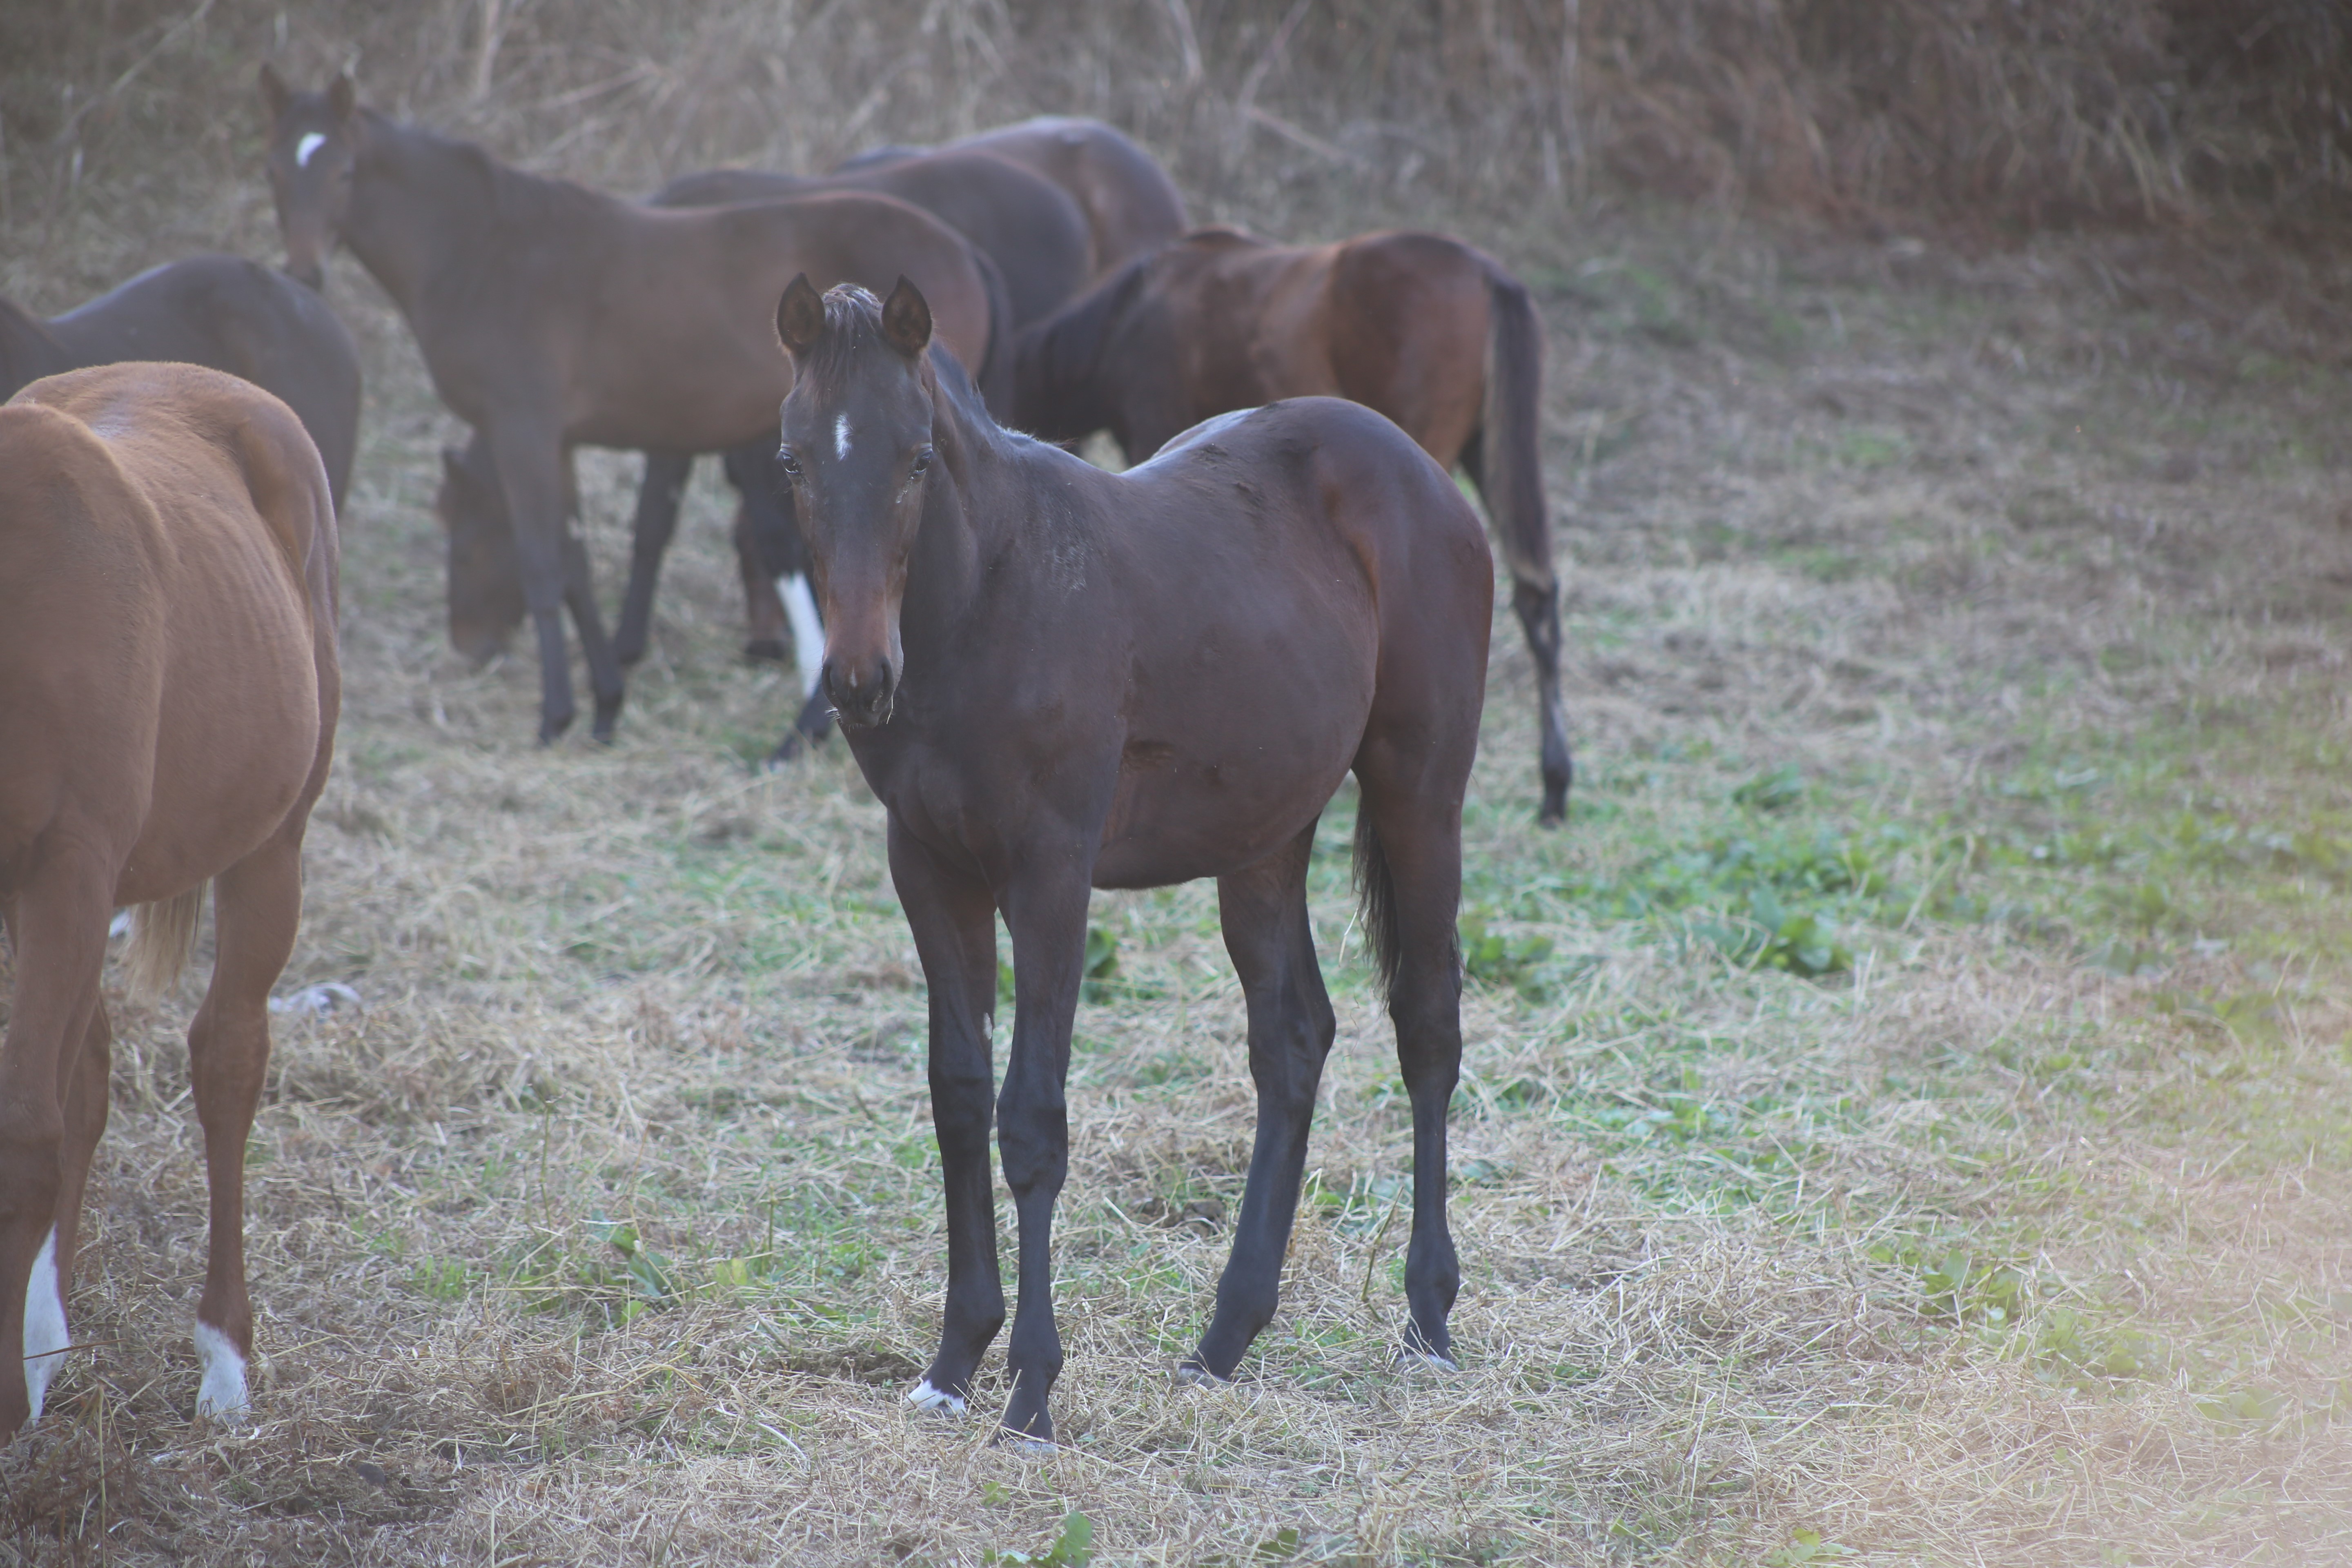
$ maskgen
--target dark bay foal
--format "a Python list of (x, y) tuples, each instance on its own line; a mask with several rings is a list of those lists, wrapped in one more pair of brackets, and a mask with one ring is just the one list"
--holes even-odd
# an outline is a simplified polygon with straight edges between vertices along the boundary
[(1527, 289), (1491, 258), (1446, 236), (1383, 232), (1321, 247), (1281, 247), (1229, 228), (1206, 228), (1139, 257), (1050, 320), (1024, 332), (1016, 351), (1016, 423), (1043, 438), (1068, 441), (1108, 427), (1133, 462), (1204, 417), (1286, 397), (1327, 394), (1363, 403), (1390, 416), (1444, 467), (1462, 466), (1481, 492), (1513, 582), (1513, 600), (1538, 678), (1540, 823), (1562, 821), (1572, 770), (1560, 698), (1558, 594), (1538, 446), (1543, 339)]
[[(783, 407), (779, 464), (792, 489), (827, 628), (823, 679), (862, 772), (887, 810), (888, 858), (929, 986), (929, 1087), (943, 1170), (950, 1261), (940, 1348), (911, 1401), (959, 1412), (1003, 1318), (987, 1142), (993, 1120), (1017, 1215), (1019, 1275), (1003, 1428), (1023, 1439), (1051, 1440), (1048, 1394), (1063, 1360), (1050, 1292), (1051, 1215), (1068, 1164), (1065, 1090), (1090, 891), (1218, 878), (1223, 936), (1245, 992), (1259, 1124), (1232, 1256), (1187, 1374), (1228, 1377), (1275, 1311), (1320, 1072), (1336, 1028), (1312, 942), (1304, 883), (1317, 820), (1349, 770), (1360, 784), (1356, 853), (1364, 909), (1413, 1113), (1413, 1211), (1406, 1268), (1407, 1352), (1450, 1366), (1447, 1319), (1460, 1277), (1446, 1223), (1446, 1110), (1458, 1076), (1460, 816), (1477, 738), (1492, 599), (1492, 560), (1475, 515), (1444, 471), (1388, 420), (1357, 404), (1311, 397), (1219, 419), (1177, 439), (1154, 460), (1118, 477), (992, 423), (953, 362), (927, 353), (933, 325), (922, 294), (902, 279), (885, 305), (857, 289), (819, 293), (803, 278), (785, 290), (776, 325), (798, 372)], [(1013, 940), (1015, 1018), (1003, 1089), (995, 1096), (991, 1042), (1000, 910)]]
[(0, 400), (39, 377), (125, 360), (190, 363), (238, 376), (274, 394), (292, 408), (320, 453), (337, 507), (343, 499), (355, 451), (361, 400), (361, 374), (354, 346), (346, 330), (319, 296), (284, 275), (242, 258), (215, 255), (191, 258), (156, 267), (60, 316), (42, 321), (0, 299)]
[(265, 65), (260, 84), (272, 118), (267, 162), (290, 272), (315, 283), (332, 243), (346, 244), (404, 312), (443, 403), (483, 436), (507, 510), (541, 666), (541, 741), (562, 734), (575, 714), (562, 612), (570, 608), (587, 659), (597, 739), (610, 739), (623, 700), (623, 676), (596, 606), (584, 552), (570, 546), (566, 474), (572, 447), (584, 444), (635, 449), (718, 450), (769, 430), (791, 374), (773, 349), (770, 313), (785, 279), (803, 272), (835, 279), (907, 274), (940, 291), (942, 337), (987, 377), (1001, 296), (966, 240), (907, 204), (853, 193), (692, 211), (663, 211), (502, 165), (481, 150), (361, 108), (346, 76), (320, 92), (293, 92)]

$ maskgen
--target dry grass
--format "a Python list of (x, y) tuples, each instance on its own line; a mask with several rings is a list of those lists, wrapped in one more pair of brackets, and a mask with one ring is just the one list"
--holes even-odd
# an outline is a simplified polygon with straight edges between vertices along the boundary
[[(912, 952), (884, 873), (877, 812), (838, 748), (780, 777), (747, 770), (788, 711), (789, 679), (744, 668), (717, 496), (698, 489), (616, 747), (532, 750), (530, 658), (470, 669), (442, 641), (433, 447), (452, 436), (395, 318), (347, 261), (331, 287), (367, 353), (371, 403), (346, 529), (346, 727), (311, 840), (306, 931), (284, 985), (348, 982), (365, 1010), (283, 1023), (253, 1156), (250, 1231), (261, 1355), (253, 1424), (225, 1432), (190, 1421), (203, 1189), (180, 1042), (196, 981), (149, 1009), (116, 998), (121, 1048), (73, 1321), (82, 1342), (42, 1427), (0, 1458), (0, 1552), (30, 1563), (965, 1563), (1043, 1545), (1080, 1510), (1106, 1562), (1528, 1563), (2325, 1563), (2352, 1553), (2352, 1103), (2341, 883), (2304, 863), (2165, 861), (2183, 822), (2346, 832), (2345, 595), (2352, 581), (2340, 266), (2179, 240), (2050, 240), (1985, 257), (1573, 202), (1474, 228), (1539, 288), (1552, 331), (1547, 458), (1570, 574), (1570, 708), (1584, 768), (1570, 831), (1534, 830), (1530, 675), (1514, 631), (1499, 627), (1465, 901), (1526, 963), (1473, 987), (1457, 1133), (1460, 1376), (1398, 1374), (1395, 1195), (1410, 1146), (1385, 1031), (1353, 955), (1329, 963), (1341, 1023), (1281, 1316), (1231, 1388), (1179, 1390), (1166, 1371), (1203, 1319), (1250, 1136), (1241, 1011), (1205, 887), (1099, 899), (1126, 988), (1081, 1007), (1059, 1253), (1065, 1447), (1037, 1461), (899, 1404), (934, 1335), (944, 1263)], [(316, 66), (359, 44), (369, 89), (551, 166), (623, 184), (720, 154), (809, 163), (883, 130), (927, 137), (1046, 102), (1134, 106), (1209, 208), (1300, 238), (1394, 216), (1463, 223), (1479, 204), (1388, 159), (1374, 181), (1270, 130), (1235, 150), (1174, 110), (1185, 82), (1075, 73), (1118, 52), (1013, 53), (1005, 13), (946, 5), (899, 75), (876, 70), (889, 10), (763, 10), (785, 80), (739, 45), (756, 16), (509, 5), (493, 73), (527, 101), (470, 107), (478, 8), (320, 9), (290, 26), (287, 51)], [(272, 251), (244, 84), (267, 15), (224, 6), (83, 121), (80, 182), (52, 181), (17, 141), (0, 285), (48, 307), (199, 244)], [(1915, 900), (1837, 908), (1854, 965), (1821, 982), (1731, 962), (1701, 930), (1713, 900), (1643, 915), (1619, 901), (1726, 834), (1867, 844)], [(1255, 9), (1192, 6), (1205, 86), (1230, 108)], [(633, 462), (592, 457), (583, 470), (598, 559), (616, 570)], [(1313, 887), (1326, 956), (1349, 947), (1343, 796)], [(1733, 787), (1794, 763), (1806, 793), (1777, 816), (1732, 805)], [(214, 127), (142, 164), (130, 137), (203, 104)], [(2107, 831), (2125, 851), (2011, 865), (2001, 844), (2063, 846)], [(1437, 69), (1404, 17), (1390, 68)], [(1447, 159), (1485, 131), (1419, 124)], [(1268, 69), (1256, 102), (1312, 107)], [(1957, 1297), (1933, 1273), (1955, 1248), (1970, 1258)], [(110, 82), (163, 34), (105, 52)], [(2170, 911), (2115, 912), (2163, 880)], [(659, 1257), (633, 1274), (612, 1223)]]

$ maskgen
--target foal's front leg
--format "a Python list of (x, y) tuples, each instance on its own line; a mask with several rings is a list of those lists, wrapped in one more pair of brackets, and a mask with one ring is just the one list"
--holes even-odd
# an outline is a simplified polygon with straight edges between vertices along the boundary
[(1027, 871), (1007, 889), (1003, 908), (1014, 950), (1016, 1019), (998, 1109), (1000, 1149), (1018, 1224), (1018, 1294), (1007, 1363), (1013, 1386), (1003, 1424), (1007, 1434), (1045, 1444), (1054, 1439), (1047, 1398), (1064, 1361), (1051, 1296), (1050, 1242), (1054, 1206), (1066, 1175), (1068, 1151), (1066, 1087), (1075, 1010), (1083, 973), (1086, 921), (1090, 890), (1087, 858), (1056, 847), (1038, 847), (1024, 858)]
[(541, 663), (542, 696), (540, 743), (550, 744), (568, 728), (576, 713), (562, 616), (567, 587), (564, 552), (566, 528), (562, 449), (558, 432), (525, 422), (498, 421), (487, 432), (507, 501), (526, 603), (533, 621)]
[(887, 845), (893, 880), (914, 936), (929, 989), (929, 1085), (935, 1130), (941, 1153), (949, 1243), (949, 1279), (939, 1351), (923, 1379), (907, 1397), (919, 1408), (962, 1414), (979, 1362), (1003, 1322), (1005, 1308), (999, 1268), (988, 1142), (993, 1086), (990, 1030), (995, 1002), (996, 950), (993, 900), (985, 884), (945, 863), (891, 818)]

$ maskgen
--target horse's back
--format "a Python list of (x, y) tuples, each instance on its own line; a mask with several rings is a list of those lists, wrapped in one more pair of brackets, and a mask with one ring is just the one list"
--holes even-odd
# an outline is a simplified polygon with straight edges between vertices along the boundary
[(32, 384), (4, 410), (12, 440), (37, 450), (7, 449), (5, 529), (11, 571), (0, 584), (13, 742), (49, 756), (46, 769), (20, 759), (6, 771), (35, 795), (45, 778), (102, 807), (117, 830), (136, 826), (117, 901), (139, 903), (174, 893), (236, 861), (268, 837), (321, 782), (340, 693), (334, 644), (336, 542), (331, 498), (317, 451), (290, 407), (243, 379), (190, 364), (131, 363), (75, 372)]
[(1442, 464), (1452, 466), (1480, 426), (1490, 329), (1490, 263), (1480, 252), (1447, 237), (1418, 231), (1383, 231), (1330, 247), (1323, 347), (1340, 395), (1379, 409), (1399, 424)]
[(185, 258), (150, 269), (48, 323), (51, 332), (83, 366), (130, 361), (183, 362), (229, 374), (267, 390), (293, 408), (320, 453), (339, 504), (355, 456), (362, 380), (355, 346), (341, 321), (318, 294), (281, 274), (241, 257), (215, 255)]

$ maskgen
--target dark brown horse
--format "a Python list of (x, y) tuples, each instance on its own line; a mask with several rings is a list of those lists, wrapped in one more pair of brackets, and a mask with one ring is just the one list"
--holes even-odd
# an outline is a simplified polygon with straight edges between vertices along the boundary
[(292, 948), (299, 915), (303, 831), (328, 773), (339, 706), (335, 513), (317, 449), (289, 406), (242, 380), (194, 365), (131, 363), (36, 381), (0, 410), (0, 921), (13, 948), (15, 988), (0, 1052), (0, 1344), (24, 1350), (0, 1358), (0, 1444), (37, 1415), (70, 1342), (65, 1314), (87, 1175), (107, 1118), (111, 1035), (100, 990), (111, 911), (134, 907), (130, 973), (135, 989), (161, 990), (189, 958), (208, 881), (215, 891), (216, 966), (188, 1034), (194, 1104), (203, 1128), (210, 1196), (210, 1258), (194, 1322), (201, 1415), (219, 1416), (243, 1409), (253, 1322), (244, 1268), (243, 1165), (268, 1052), (268, 996)]
[(1444, 472), (1384, 417), (1339, 399), (1300, 399), (1206, 424), (1122, 476), (993, 425), (952, 361), (926, 353), (932, 324), (919, 290), (902, 279), (888, 300), (796, 279), (779, 304), (778, 331), (799, 371), (784, 406), (779, 465), (791, 483), (827, 630), (823, 681), (866, 778), (887, 809), (888, 859), (929, 984), (930, 1095), (944, 1170), (950, 1272), (940, 1348), (912, 1402), (958, 1411), (1004, 1314), (989, 1172), (998, 912), (1013, 940), (1015, 1018), (998, 1113), (1003, 1167), (1018, 1216), (1019, 1297), (1007, 1360), (1014, 1385), (1002, 1425), (1018, 1437), (1051, 1439), (1047, 1395), (1063, 1361), (1049, 1287), (1051, 1214), (1068, 1165), (1065, 1088), (1091, 888), (1138, 888), (1217, 877), (1225, 942), (1244, 987), (1259, 1128), (1232, 1254), (1208, 1328), (1183, 1371), (1226, 1378), (1275, 1311), (1319, 1076), (1336, 1028), (1313, 945), (1304, 887), (1317, 820), (1347, 772), (1360, 781), (1356, 866), (1414, 1121), (1414, 1211), (1406, 1267), (1407, 1351), (1450, 1365), (1447, 1319), (1460, 1277), (1445, 1219), (1446, 1110), (1458, 1076), (1460, 815), (1477, 737), (1491, 613), (1492, 562), (1475, 515)]
[(1216, 414), (1308, 394), (1343, 396), (1386, 413), (1443, 466), (1461, 464), (1479, 489), (1514, 583), (1514, 605), (1534, 658), (1539, 689), (1541, 823), (1562, 821), (1572, 770), (1559, 695), (1558, 595), (1538, 452), (1542, 331), (1526, 288), (1488, 256), (1441, 235), (1388, 231), (1318, 247), (1282, 247), (1229, 228), (1205, 228), (1137, 259), (1049, 321), (1024, 333), (1016, 351), (1016, 422), (1045, 439), (1072, 439), (1108, 426), (1132, 462), (1146, 458), (1174, 434)]
[[(1086, 215), (1092, 238), (1093, 275), (1097, 278), (1183, 232), (1189, 226), (1182, 199), (1162, 167), (1128, 136), (1098, 120), (1072, 117), (1040, 117), (969, 135), (939, 150), (981, 152), (1029, 167), (1066, 191)], [(880, 168), (921, 155), (928, 150), (903, 145), (866, 150), (837, 166), (844, 173)]]
[(612, 735), (624, 686), (566, 511), (568, 454), (577, 445), (694, 451), (718, 449), (761, 435), (791, 381), (765, 323), (785, 279), (801, 272), (843, 279), (907, 273), (940, 290), (942, 336), (987, 376), (1003, 300), (968, 242), (928, 215), (899, 202), (854, 193), (694, 211), (662, 211), (504, 166), (478, 149), (360, 108), (346, 76), (320, 92), (291, 92), (266, 65), (260, 81), (273, 119), (267, 162), (291, 273), (315, 281), (332, 242), (345, 244), (404, 311), (442, 400), (485, 438), (509, 519), (542, 668), (541, 741), (553, 741), (575, 716), (562, 611), (569, 606), (587, 658), (599, 740)]
[(318, 296), (277, 272), (238, 257), (202, 256), (156, 267), (65, 314), (42, 322), (0, 299), (0, 399), (42, 375), (125, 360), (172, 361), (200, 364), (242, 377), (273, 393), (293, 408), (321, 454), (338, 507), (342, 502), (356, 447), (362, 375), (349, 332)]

